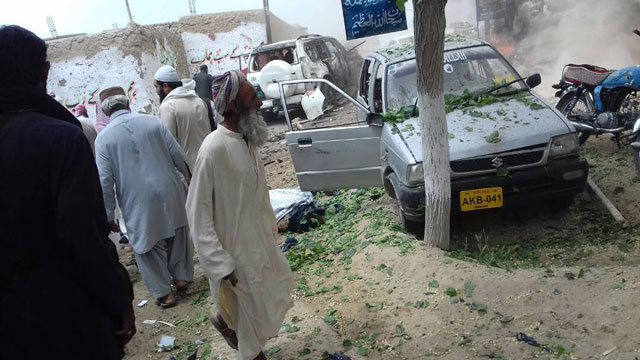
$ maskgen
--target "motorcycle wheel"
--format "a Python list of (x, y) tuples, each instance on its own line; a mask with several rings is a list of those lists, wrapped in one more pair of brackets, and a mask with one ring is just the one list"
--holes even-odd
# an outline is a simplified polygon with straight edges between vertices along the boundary
[[(569, 92), (562, 97), (558, 102), (555, 108), (560, 111), (565, 116), (569, 115), (573, 115), (586, 114), (590, 113), (589, 105), (583, 94), (576, 103), (573, 109), (569, 109), (569, 105), (574, 97), (575, 92)], [(582, 145), (591, 135), (591, 131), (583, 131), (579, 133), (579, 144)]]

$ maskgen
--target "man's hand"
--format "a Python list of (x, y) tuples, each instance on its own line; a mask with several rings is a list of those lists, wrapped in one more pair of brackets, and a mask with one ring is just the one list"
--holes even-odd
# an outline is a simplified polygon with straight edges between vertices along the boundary
[(132, 303), (129, 309), (126, 313), (121, 315), (122, 321), (122, 328), (116, 332), (116, 341), (119, 346), (124, 349), (125, 345), (129, 342), (136, 333), (135, 318), (133, 307)]
[(109, 221), (108, 224), (112, 232), (119, 233), (121, 232), (121, 230), (118, 224), (115, 223), (115, 221)]
[(223, 280), (227, 280), (230, 281), (231, 284), (234, 288), (238, 282), (238, 281), (237, 277), (236, 277), (234, 272), (231, 273), (223, 278)]

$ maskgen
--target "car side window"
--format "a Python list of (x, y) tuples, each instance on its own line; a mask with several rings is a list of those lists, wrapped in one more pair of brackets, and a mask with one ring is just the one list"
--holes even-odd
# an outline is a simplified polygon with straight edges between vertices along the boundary
[(382, 113), (383, 109), (382, 102), (382, 86), (383, 70), (384, 66), (380, 65), (377, 71), (374, 86), (374, 100), (373, 98), (374, 112), (377, 113)]
[(312, 42), (308, 42), (304, 44), (304, 48), (305, 52), (310, 59), (310, 60), (314, 62), (318, 61), (318, 56), (316, 48)]
[(364, 99), (366, 104), (368, 105), (368, 100), (369, 84), (371, 76), (375, 63), (371, 60), (365, 60), (363, 64), (363, 69), (360, 81), (360, 94)]
[(327, 48), (329, 52), (332, 56), (338, 56), (336, 55), (340, 52), (338, 50), (332, 42), (328, 40), (327, 40), (323, 43), (325, 43)]
[(315, 42), (317, 53), (318, 51), (318, 57), (323, 60), (328, 59), (331, 57), (328, 49), (324, 41), (319, 40)]

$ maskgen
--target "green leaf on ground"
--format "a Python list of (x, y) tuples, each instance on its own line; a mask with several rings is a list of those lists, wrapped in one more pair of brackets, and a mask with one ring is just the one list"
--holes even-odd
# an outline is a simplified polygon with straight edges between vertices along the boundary
[(473, 302), (467, 305), (469, 309), (473, 311), (477, 311), (481, 314), (486, 314), (487, 312), (487, 307), (485, 304), (481, 304)]
[(431, 288), (438, 288), (439, 286), (439, 282), (437, 280), (433, 280), (429, 282), (428, 286)]
[(470, 281), (466, 281), (464, 284), (464, 289), (465, 297), (470, 298), (471, 298), (474, 290), (476, 286)]
[(208, 314), (206, 312), (202, 312), (198, 314), (195, 320), (196, 324), (199, 325), (203, 325), (207, 322), (208, 318)]
[(377, 302), (373, 304), (371, 304), (367, 302), (366, 304), (365, 302), (365, 306), (369, 312), (373, 312), (382, 310), (384, 307), (384, 303), (382, 302)]
[(284, 322), (282, 329), (287, 333), (295, 333), (299, 331), (300, 329), (298, 326), (292, 325), (285, 323)]
[(415, 303), (414, 307), (419, 309), (424, 308), (426, 308), (431, 304), (427, 301), (420, 300)]
[(361, 356), (368, 356), (370, 352), (371, 351), (367, 348), (363, 346), (359, 346), (358, 350), (358, 354)]
[(201, 354), (198, 359), (201, 360), (208, 360), (209, 357), (212, 351), (212, 346), (210, 342), (207, 342), (202, 348), (202, 350)]
[(346, 349), (353, 347), (353, 344), (351, 340), (348, 339), (343, 341), (343, 347), (348, 348)]
[(296, 324), (300, 322), (301, 320), (298, 316), (294, 316), (291, 320), (291, 323)]
[(298, 352), (299, 357), (300, 356), (305, 356), (310, 354), (311, 352), (312, 351), (308, 348), (305, 348)]
[(327, 315), (326, 317), (325, 315), (324, 321), (326, 324), (332, 326), (336, 324), (337, 322), (337, 318), (333, 316)]
[(281, 351), (281, 347), (276, 345), (268, 349), (265, 353), (266, 356), (272, 356), (277, 353)]
[(209, 296), (209, 292), (207, 291), (202, 291), (204, 292), (200, 292), (197, 297), (193, 300), (191, 304), (194, 305), (201, 305), (205, 304), (207, 299)]
[(450, 297), (454, 297), (457, 296), (457, 292), (455, 288), (451, 287), (450, 287), (445, 290), (445, 294)]

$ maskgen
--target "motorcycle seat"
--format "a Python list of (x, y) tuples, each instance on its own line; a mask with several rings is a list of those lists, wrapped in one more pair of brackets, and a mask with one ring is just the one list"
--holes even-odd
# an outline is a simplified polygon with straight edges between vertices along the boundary
[(590, 85), (595, 86), (600, 85), (613, 71), (598, 66), (586, 64), (569, 64), (564, 67), (562, 78), (573, 83)]

